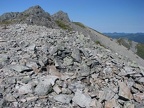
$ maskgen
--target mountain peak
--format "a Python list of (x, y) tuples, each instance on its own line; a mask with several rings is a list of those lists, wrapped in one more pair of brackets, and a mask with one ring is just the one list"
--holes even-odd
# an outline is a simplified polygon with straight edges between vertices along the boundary
[(67, 22), (71, 22), (70, 21), (68, 14), (64, 12), (61, 10), (56, 13), (52, 15), (53, 19), (55, 20), (59, 20)]
[(24, 11), (23, 13), (28, 14), (38, 14), (45, 13), (45, 11), (38, 5), (34, 6), (33, 6)]

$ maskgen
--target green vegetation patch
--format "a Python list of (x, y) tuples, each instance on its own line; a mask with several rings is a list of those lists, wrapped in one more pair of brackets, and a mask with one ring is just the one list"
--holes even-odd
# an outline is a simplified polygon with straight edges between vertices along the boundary
[(105, 46), (100, 43), (100, 41), (95, 41), (96, 44), (101, 46), (105, 48), (107, 48)]
[(82, 23), (78, 22), (72, 22), (75, 24), (83, 28), (86, 28)]
[(12, 24), (16, 21), (11, 20), (13, 21), (8, 20), (6, 21), (4, 21), (0, 22), (0, 25), (7, 25)]
[(102, 44), (98, 41), (94, 42), (98, 45), (99, 44), (100, 45)]
[(71, 26), (69, 26), (62, 21), (58, 20), (55, 21), (57, 25), (61, 28), (66, 30), (70, 30), (71, 31), (73, 29), (69, 27)]
[(144, 44), (138, 44), (137, 47), (137, 55), (144, 59)]
[(129, 50), (131, 46), (132, 42), (131, 44), (131, 41), (129, 41), (127, 42), (129, 43), (125, 42), (125, 40), (121, 38), (116, 41), (120, 44), (118, 45), (123, 45), (124, 46)]

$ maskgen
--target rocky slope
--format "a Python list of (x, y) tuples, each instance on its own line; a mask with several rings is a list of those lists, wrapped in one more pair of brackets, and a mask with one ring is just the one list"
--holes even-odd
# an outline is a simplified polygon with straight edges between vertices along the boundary
[(144, 104), (144, 68), (136, 64), (127, 58), (115, 53), (112, 51), (107, 49), (92, 41), (91, 36), (86, 36), (78, 32), (72, 32), (64, 31), (60, 29), (52, 29), (44, 27), (28, 25), (24, 24), (19, 24), (17, 25), (11, 25), (4, 29), (0, 28), (0, 94), (0, 107), (23, 108), (21, 107), (32, 108), (71, 108), (75, 107), (98, 108), (142, 108)]
[[(0, 108), (70, 108), (143, 108), (144, 104), (144, 63), (142, 59), (137, 57), (134, 53), (128, 50), (124, 47), (120, 45), (116, 42), (96, 31), (86, 26), (79, 23), (70, 22), (67, 14), (60, 11), (52, 16), (48, 15), (52, 22), (48, 23), (48, 26), (44, 26), (40, 24), (39, 19), (35, 22), (31, 23), (23, 22), (26, 20), (22, 20), (22, 23), (28, 23), (26, 24), (10, 24), (6, 27), (0, 26)], [(21, 13), (35, 13), (35, 7), (39, 13), (45, 13), (39, 6), (35, 6)], [(15, 19), (17, 19), (20, 13), (15, 13)], [(45, 17), (41, 17), (47, 20), (49, 20)], [(70, 28), (67, 30), (62, 30), (66, 28)], [(11, 18), (10, 14), (6, 14)], [(0, 18), (3, 19), (3, 15)], [(10, 18), (9, 20), (14, 20)]]
[(136, 54), (143, 59), (144, 59), (144, 44), (143, 44), (136, 42), (123, 38), (118, 38), (120, 39), (113, 39), (114, 41), (118, 43), (118, 44), (123, 46), (127, 48), (129, 50), (130, 50)]
[[(80, 23), (70, 22), (69, 23), (69, 19), (66, 13), (63, 12), (63, 16), (66, 16), (62, 18), (60, 12), (61, 14), (61, 11), (53, 15), (54, 16), (57, 18), (53, 18), (56, 19), (54, 20), (61, 21), (61, 23), (65, 24), (67, 29), (77, 31), (85, 35), (86, 36), (90, 36), (92, 40), (96, 43), (98, 42), (101, 45), (108, 49), (114, 51), (112, 52), (117, 53), (123, 56), (125, 56), (134, 61), (135, 62), (136, 62), (142, 66), (144, 66), (144, 60), (140, 57), (143, 57), (140, 50), (139, 49), (140, 53), (141, 54), (137, 54), (137, 49), (139, 48), (134, 48), (138, 45), (136, 44), (138, 43), (132, 42), (132, 44), (128, 50), (127, 46), (122, 45), (118, 42), (108, 37), (93, 29), (88, 27), (87, 26)], [(124, 42), (129, 44), (127, 45), (131, 44), (129, 43), (125, 40), (127, 42)], [(58, 16), (60, 15), (60, 17), (57, 17)]]
[(129, 48), (127, 49), (132, 51), (136, 54), (143, 59), (144, 59), (144, 44), (132, 41), (127, 39), (121, 38), (120, 38), (116, 40), (119, 44), (125, 46), (127, 48)]
[(143, 45), (144, 41), (143, 43), (144, 39), (144, 33), (103, 33), (106, 35), (112, 38), (114, 38), (112, 39), (120, 44), (118, 45), (122, 45), (126, 47), (127, 49), (132, 51), (136, 54), (143, 59), (144, 59), (144, 43)]
[(116, 41), (121, 45), (125, 46), (127, 49), (133, 51), (135, 53), (137, 53), (137, 47), (138, 43), (133, 41), (127, 40), (129, 39), (120, 38), (116, 40), (114, 41)]

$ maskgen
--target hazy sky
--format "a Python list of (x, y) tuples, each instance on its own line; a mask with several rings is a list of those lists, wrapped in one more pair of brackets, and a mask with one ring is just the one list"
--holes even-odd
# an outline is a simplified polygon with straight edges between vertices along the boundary
[(0, 15), (6, 12), (15, 12), (19, 11), (19, 12), (23, 11), (28, 8), (35, 5), (40, 5), (43, 9), (51, 14), (53, 14), (58, 11), (61, 10), (68, 13), (69, 16), (72, 21), (78, 21), (83, 23), (101, 32), (144, 32), (144, 0), (0, 0)]

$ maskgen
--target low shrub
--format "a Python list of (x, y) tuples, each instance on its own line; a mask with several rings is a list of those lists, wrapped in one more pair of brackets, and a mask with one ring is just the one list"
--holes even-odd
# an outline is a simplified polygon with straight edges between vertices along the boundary
[(137, 47), (137, 55), (144, 59), (144, 44), (138, 44)]
[(14, 21), (11, 21), (7, 20), (9, 21), (4, 21), (0, 22), (0, 25), (8, 25), (14, 23)]
[(100, 41), (98, 41), (94, 42), (98, 45), (103, 46), (101, 47), (107, 48), (105, 46), (100, 43)]
[(98, 41), (94, 42), (98, 45), (99, 44), (100, 45), (102, 44)]
[(75, 24), (83, 28), (86, 28), (82, 23), (78, 22), (72, 22)]
[(55, 21), (58, 26), (63, 29), (68, 30), (73, 30), (71, 28), (62, 21), (58, 20)]

